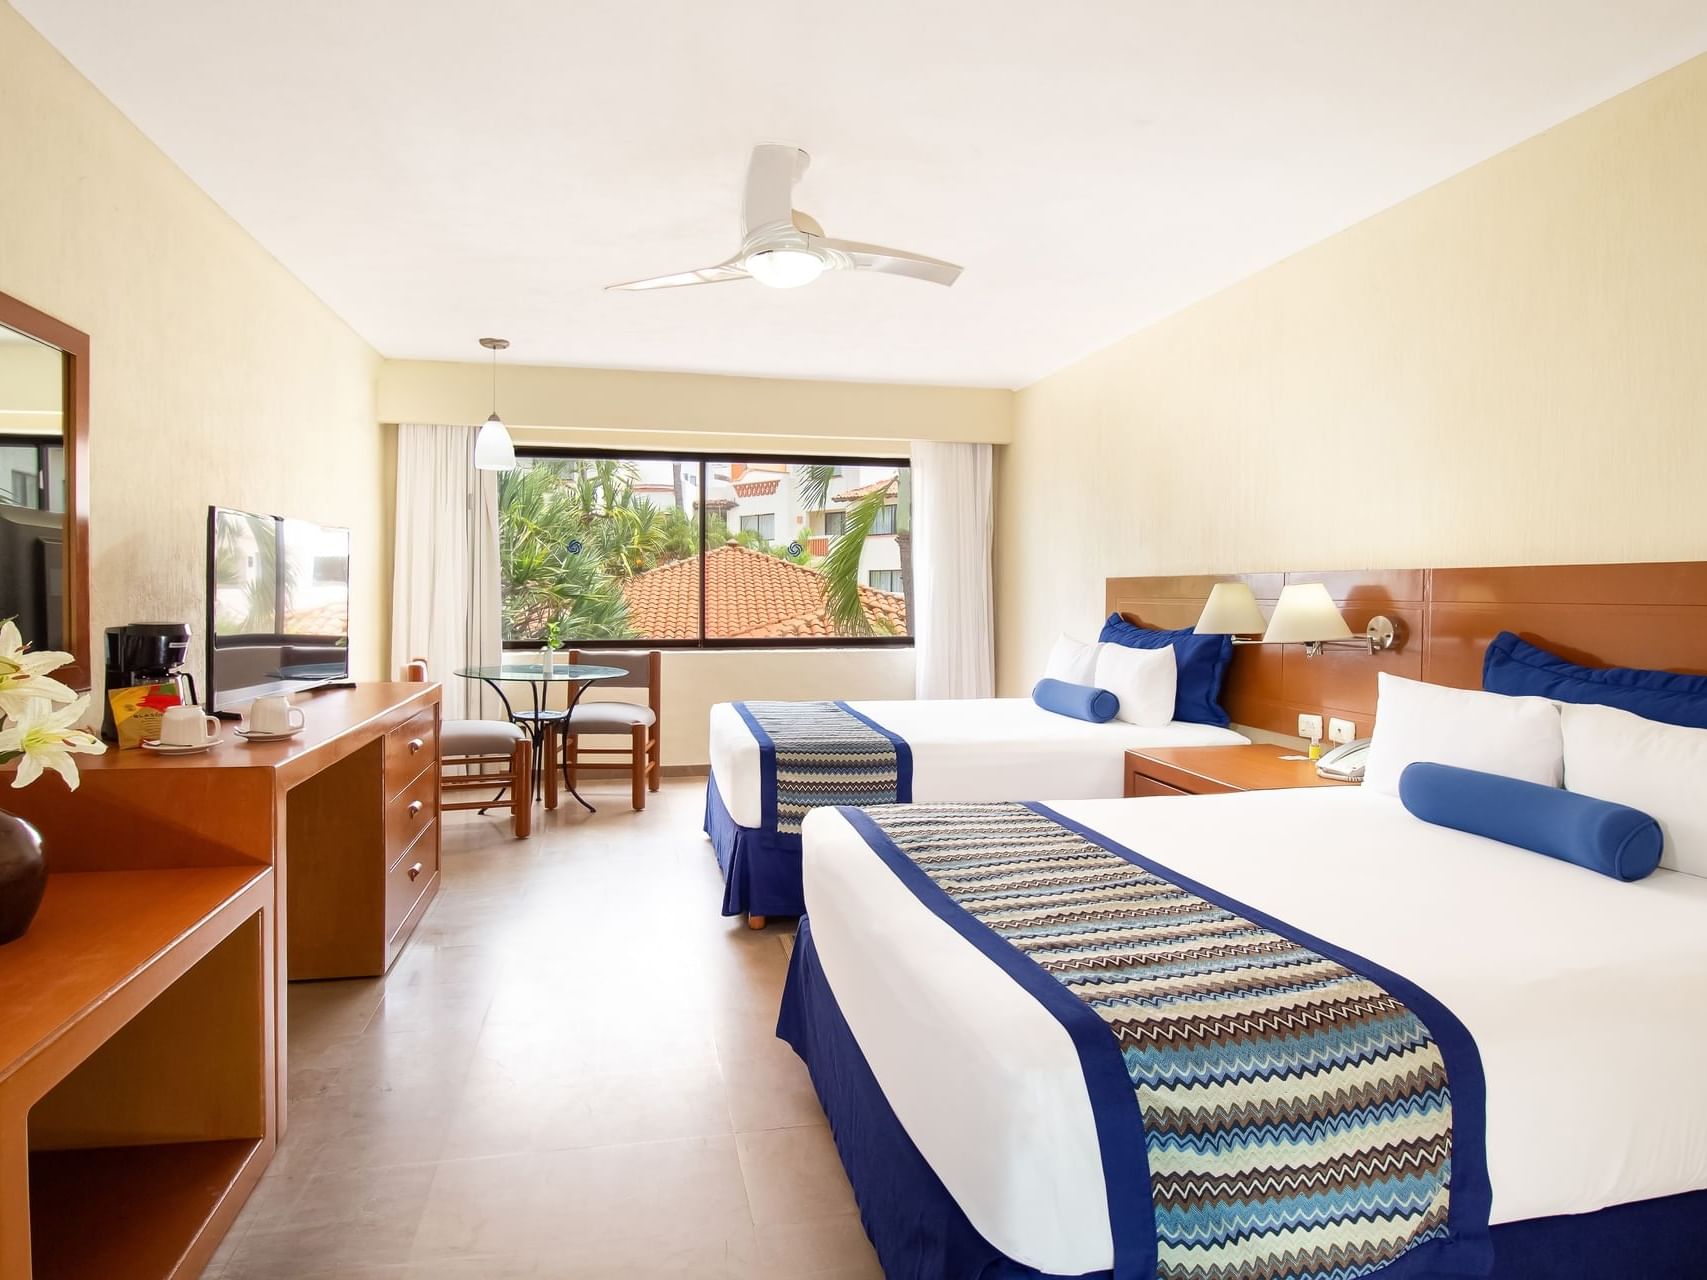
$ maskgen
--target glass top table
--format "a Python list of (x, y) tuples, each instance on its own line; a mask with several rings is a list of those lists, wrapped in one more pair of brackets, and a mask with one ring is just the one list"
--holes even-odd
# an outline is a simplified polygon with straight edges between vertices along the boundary
[[(549, 730), (566, 723), (585, 690), (595, 682), (629, 675), (624, 668), (595, 664), (554, 663), (549, 669), (536, 662), (463, 667), (455, 670), (457, 676), (482, 681), (492, 688), (502, 703), (509, 720), (527, 729), (533, 742), (535, 767), (533, 782), (534, 795), (538, 796), (546, 770), (555, 768), (556, 761), (545, 760), (544, 743)], [(531, 694), (531, 710), (520, 711), (513, 707), (503, 684), (527, 684)], [(552, 684), (568, 685), (568, 705), (561, 711), (544, 706)], [(576, 800), (591, 813), (596, 809), (568, 781), (566, 772), (563, 784)], [(552, 791), (547, 791), (548, 808), (551, 803)]]
[(544, 683), (593, 682), (627, 674), (626, 669), (604, 665), (557, 663), (548, 670), (541, 664), (504, 663), (499, 665), (459, 668), (454, 673), (460, 677), (478, 679), (489, 682)]

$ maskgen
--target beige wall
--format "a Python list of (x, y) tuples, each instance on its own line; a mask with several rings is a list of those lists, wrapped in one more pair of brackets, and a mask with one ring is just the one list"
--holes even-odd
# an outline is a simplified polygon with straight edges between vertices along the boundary
[(91, 600), (99, 669), (99, 628), (132, 620), (188, 620), (200, 632), (205, 609), (205, 507), (214, 502), (348, 525), (353, 529), (353, 655), (356, 674), (370, 678), (382, 672), (388, 643), (392, 480), (386, 435), (376, 425), (377, 355), (227, 216), (4, 3), (0, 3), (0, 289), (90, 334), (92, 343)]
[(1707, 60), (1698, 58), (1019, 393), (1013, 445), (998, 451), (998, 684), (1009, 694), (1029, 686), (1060, 629), (1088, 635), (1100, 617), (1106, 575), (1277, 569), (1707, 558)]
[[(1006, 390), (756, 378), (500, 364), (499, 408), (504, 421), (518, 427), (518, 439), (582, 444), (586, 447), (853, 451), (917, 439), (1004, 442), (1011, 437), (1012, 393)], [(482, 363), (387, 361), (380, 375), (379, 414), (384, 422), (482, 422), (491, 411), (491, 373)]]
[(0, 328), (0, 435), (61, 435), (63, 388), (63, 356), (57, 351)]

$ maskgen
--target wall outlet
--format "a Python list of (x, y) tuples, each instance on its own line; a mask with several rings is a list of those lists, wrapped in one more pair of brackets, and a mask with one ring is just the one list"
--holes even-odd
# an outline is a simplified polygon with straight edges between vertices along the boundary
[(1337, 717), (1328, 719), (1328, 738), (1335, 743), (1349, 743), (1354, 740), (1356, 731), (1355, 722)]
[(1318, 715), (1299, 714), (1298, 719), (1298, 736), (1313, 741), (1319, 741), (1322, 735), (1322, 717)]

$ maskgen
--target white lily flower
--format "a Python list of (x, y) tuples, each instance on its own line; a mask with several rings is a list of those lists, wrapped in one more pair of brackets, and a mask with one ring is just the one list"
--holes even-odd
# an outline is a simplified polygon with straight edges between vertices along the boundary
[(76, 724), (88, 709), (89, 697), (85, 695), (56, 710), (47, 700), (33, 699), (0, 732), (0, 759), (21, 758), (12, 787), (21, 788), (29, 785), (46, 770), (57, 772), (72, 791), (79, 786), (79, 776), (71, 754), (103, 754), (108, 746), (97, 737)]
[(8, 618), (0, 627), (0, 713), (13, 718), (23, 715), (30, 701), (40, 699), (68, 704), (77, 697), (76, 692), (60, 681), (49, 678), (46, 674), (69, 663), (73, 659), (69, 653), (54, 651), (31, 652), (27, 650), (16, 624)]

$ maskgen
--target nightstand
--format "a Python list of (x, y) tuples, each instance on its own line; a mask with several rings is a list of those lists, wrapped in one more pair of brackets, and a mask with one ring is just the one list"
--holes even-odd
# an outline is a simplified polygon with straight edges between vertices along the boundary
[(1357, 785), (1321, 778), (1310, 760), (1284, 760), (1288, 755), (1303, 755), (1304, 751), (1267, 744), (1250, 745), (1136, 749), (1125, 752), (1125, 796), (1132, 797), (1195, 795), (1296, 788), (1337, 787)]

